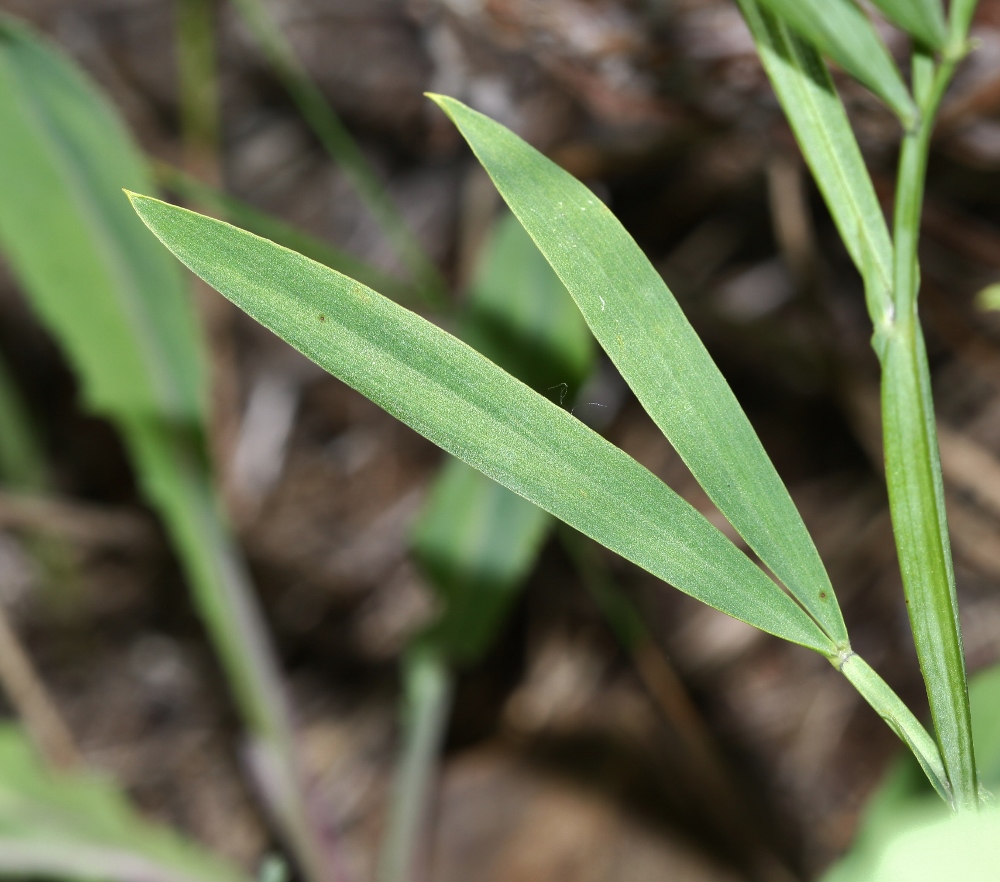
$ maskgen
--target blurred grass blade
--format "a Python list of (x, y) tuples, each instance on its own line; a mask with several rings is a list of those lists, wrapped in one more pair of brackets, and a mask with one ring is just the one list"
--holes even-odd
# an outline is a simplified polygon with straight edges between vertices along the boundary
[(973, 735), (981, 784), (995, 794), (1000, 793), (1000, 663), (994, 666), (973, 676), (970, 681), (969, 691), (970, 703), (973, 714)]
[(966, 43), (972, 22), (979, 0), (950, 0), (949, 9), (949, 42), (951, 51), (957, 54), (967, 49)]
[(9, 18), (0, 18), (0, 209), (0, 243), (42, 318), (63, 344), (78, 369), (86, 402), (95, 411), (110, 415), (127, 412), (198, 424), (203, 418), (203, 368), (194, 317), (175, 267), (166, 262), (119, 204), (121, 183), (149, 181), (142, 164), (115, 112), (69, 63)]
[[(509, 608), (531, 570), (553, 520), (548, 513), (462, 462), (449, 456), (435, 480), (413, 536), (412, 549), (420, 568), (444, 606), (441, 615), (417, 639), (403, 658), (405, 702), (402, 748), (379, 865), (379, 882), (394, 882), (419, 875), (423, 856), (421, 847), (430, 801), (429, 793), (449, 703), (450, 665), (475, 663), (489, 650)], [(496, 223), (478, 261), (470, 295), (463, 305), (460, 337), (541, 394), (557, 389), (561, 398), (575, 399), (579, 385), (592, 367), (595, 348), (590, 332), (557, 277), (515, 217), (505, 212)]]
[(701, 515), (635, 461), (588, 429), (569, 413), (545, 399), (452, 336), (361, 285), (303, 257), (229, 225), (147, 197), (132, 194), (133, 205), (149, 227), (182, 262), (253, 317), (329, 371), (441, 447), (683, 591), (724, 612), (781, 637), (830, 655), (834, 646), (803, 610)]
[(200, 206), (232, 223), (302, 254), (337, 271), (350, 276), (399, 302), (410, 304), (418, 302), (419, 298), (412, 286), (371, 266), (358, 258), (277, 218), (203, 182), (168, 163), (154, 161), (153, 168), (159, 186), (174, 193), (183, 200)]
[(591, 371), (597, 350), (593, 336), (561, 281), (517, 218), (505, 211), (496, 224), (477, 266), (459, 332), (463, 340), (536, 391), (569, 406), (575, 399), (582, 383)]
[(434, 646), (449, 663), (475, 663), (489, 647), (520, 585), (528, 575), (552, 522), (549, 514), (459, 460), (448, 459), (434, 483), (426, 506), (417, 523), (412, 546), (419, 565), (445, 606), (442, 614), (422, 640)]
[(204, 454), (204, 371), (201, 341), (185, 287), (176, 267), (136, 221), (121, 194), (121, 186), (151, 186), (140, 155), (111, 107), (73, 66), (22, 26), (2, 17), (0, 29), (0, 243), (41, 318), (63, 346), (80, 379), (86, 405), (115, 421), (124, 435), (142, 487), (163, 518), (176, 545), (200, 610), (255, 742), (267, 745), (257, 751), (281, 757), (272, 762), (284, 793), (280, 803), (272, 807), (285, 834), (298, 845), (303, 839), (304, 808), (297, 787), (290, 732), (273, 652), (259, 620), (245, 568), (213, 502), (212, 479)]
[(826, 64), (815, 49), (791, 31), (784, 23), (755, 0), (737, 0), (754, 39), (767, 74), (855, 266), (865, 279), (874, 270), (868, 289), (876, 297), (868, 302), (875, 327), (882, 325), (891, 307), (893, 248), (885, 218), (842, 103), (836, 92)]
[(175, 6), (177, 67), (179, 91), (179, 104), (185, 163), (190, 168), (207, 174), (212, 180), (217, 172), (217, 155), (220, 142), (219, 89), (216, 74), (214, 8), (213, 0), (179, 0)]
[(388, 817), (376, 873), (376, 882), (401, 882), (421, 877), (415, 869), (432, 813), (429, 804), (435, 766), (445, 732), (453, 685), (447, 662), (428, 641), (420, 641), (408, 650), (403, 663), (404, 686), (403, 752), (395, 773)]
[(302, 66), (285, 36), (273, 21), (262, 0), (233, 0), (236, 6), (307, 123), (328, 153), (342, 168), (404, 263), (429, 306), (444, 303), (446, 286), (439, 272), (411, 232), (357, 143), (313, 80)]
[(4, 360), (0, 358), (0, 483), (26, 491), (39, 492), (45, 489), (48, 482), (48, 468), (41, 451), (41, 445), (29, 416)]
[(929, 48), (935, 50), (943, 50), (948, 38), (948, 32), (941, 0), (873, 0), (874, 5), (891, 21)]
[(20, 729), (7, 723), (0, 727), (0, 872), (3, 876), (56, 878), (66, 880), (105, 880), (109, 882), (251, 882), (237, 868), (168, 830), (143, 820), (109, 782), (90, 774), (49, 772), (41, 765)]
[(897, 115), (906, 129), (912, 128), (917, 119), (917, 110), (900, 72), (869, 18), (853, 0), (759, 0), (766, 7), (817, 48), (882, 99)]
[(825, 570), (799, 514), (740, 405), (662, 279), (615, 217), (586, 187), (499, 124), (447, 97), (432, 96), (455, 122), (503, 196), (569, 290), (598, 341), (716, 505), (760, 557), (836, 643), (846, 647), (848, 640), (841, 613)]
[[(447, 461), (433, 487), (414, 534), (413, 547), (416, 558), (445, 605), (444, 613), (426, 637), (448, 661), (475, 663), (489, 647), (515, 592), (529, 573), (552, 520), (544, 511), (458, 460)], [(560, 281), (516, 218), (506, 212), (495, 226), (479, 261), (459, 329), (460, 338), (540, 394), (572, 402), (593, 364), (595, 349), (593, 338)]]

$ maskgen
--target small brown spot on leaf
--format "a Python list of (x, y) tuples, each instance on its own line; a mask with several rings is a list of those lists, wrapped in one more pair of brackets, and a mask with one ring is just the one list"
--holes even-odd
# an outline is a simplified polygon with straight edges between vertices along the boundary
[(324, 314), (320, 314), (317, 319), (321, 322), (325, 322), (326, 318)]

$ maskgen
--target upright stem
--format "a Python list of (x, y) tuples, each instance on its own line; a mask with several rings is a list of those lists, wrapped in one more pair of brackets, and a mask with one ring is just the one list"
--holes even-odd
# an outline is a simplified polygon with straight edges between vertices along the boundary
[(429, 306), (437, 307), (444, 303), (446, 286), (439, 272), (411, 232), (357, 143), (318, 87), (302, 66), (288, 41), (272, 20), (261, 0), (236, 0), (236, 5), (305, 120), (331, 157), (339, 163), (358, 194), (400, 257)]
[(933, 720), (956, 809), (972, 809), (978, 805), (978, 785), (973, 746), (965, 667), (927, 357), (917, 312), (919, 273), (917, 249), (929, 145), (937, 108), (954, 71), (954, 60), (936, 65), (933, 57), (918, 49), (914, 54), (912, 87), (922, 116), (916, 127), (905, 134), (900, 155), (894, 217), (895, 260), (894, 267), (894, 315), (883, 352), (882, 400), (886, 473), (895, 537), (914, 640), (927, 691)]
[(264, 804), (298, 862), (302, 877), (309, 882), (337, 882), (330, 845), (324, 840), (307, 799), (276, 652), (255, 597), (246, 564), (223, 519), (204, 458), (191, 440), (171, 427), (139, 419), (126, 426), (125, 435), (147, 495), (160, 514), (172, 538), (192, 592), (194, 604), (206, 628), (248, 732), (248, 759)]
[(433, 649), (419, 644), (404, 657), (403, 675), (405, 683), (403, 749), (396, 771), (386, 829), (383, 836), (377, 871), (377, 882), (411, 882), (424, 877), (421, 849), (428, 818), (432, 783), (437, 766), (443, 737), (451, 704), (452, 680), (446, 661)]

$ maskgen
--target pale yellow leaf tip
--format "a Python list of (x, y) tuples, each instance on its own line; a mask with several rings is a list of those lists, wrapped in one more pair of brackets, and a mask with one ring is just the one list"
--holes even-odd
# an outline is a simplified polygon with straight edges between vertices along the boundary
[(429, 92), (425, 92), (424, 95), (431, 100), (451, 118), (451, 106), (461, 103), (449, 96), (437, 93)]

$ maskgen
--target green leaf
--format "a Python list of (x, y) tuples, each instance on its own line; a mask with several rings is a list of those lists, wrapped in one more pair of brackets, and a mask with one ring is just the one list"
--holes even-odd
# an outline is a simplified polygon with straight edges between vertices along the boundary
[[(552, 521), (541, 509), (456, 459), (448, 461), (437, 478), (415, 532), (413, 546), (418, 561), (445, 603), (445, 612), (427, 636), (447, 658), (473, 663), (488, 649), (517, 589), (528, 575)], [(592, 365), (595, 347), (592, 335), (559, 280), (516, 218), (507, 213), (497, 222), (480, 258), (459, 329), (460, 338), (541, 394), (571, 401)]]
[(938, 882), (943, 879), (953, 879), (965, 882), (994, 882), (1000, 862), (1000, 811), (992, 807), (977, 813), (968, 813), (959, 817), (919, 816), (907, 819), (885, 845), (872, 882)]
[(139, 817), (113, 785), (91, 774), (50, 772), (41, 765), (21, 731), (15, 725), (0, 725), (0, 874), (104, 882), (248, 882), (249, 877), (199, 846)]
[(944, 48), (948, 38), (948, 32), (941, 0), (873, 0), (874, 5), (880, 9), (888, 19), (929, 48), (939, 50)]
[(974, 14), (979, 0), (951, 0), (949, 7), (949, 28), (950, 48), (956, 56), (968, 50), (966, 43)]
[(882, 99), (897, 115), (908, 130), (917, 120), (917, 109), (898, 69), (870, 20), (853, 0), (760, 0), (761, 5), (769, 9), (796, 31)]
[(981, 784), (991, 791), (1000, 792), (1000, 664), (994, 666), (972, 677), (969, 686), (969, 698), (972, 711), (972, 720), (973, 736)]
[(317, 363), (452, 454), (668, 582), (716, 608), (771, 633), (830, 655), (834, 646), (802, 610), (701, 515), (630, 457), (601, 438), (560, 407), (535, 393), (459, 340), (361, 285), (303, 257), (222, 222), (144, 196), (132, 195), (133, 206), (149, 227), (182, 262), (244, 310)]
[(115, 421), (128, 446), (143, 492), (158, 510), (178, 550), (197, 603), (260, 755), (268, 754), (270, 782), (283, 791), (275, 800), (275, 813), (290, 841), (301, 842), (305, 811), (298, 794), (290, 734), (276, 662), (257, 609), (244, 564), (218, 510), (204, 447), (205, 372), (202, 363), (202, 342), (179, 268), (147, 234), (121, 195), (122, 186), (152, 187), (143, 159), (112, 108), (87, 78), (56, 50), (12, 20), (2, 16), (0, 25), (0, 243), (39, 316), (65, 349), (81, 383), (88, 406)]
[(755, 41), (764, 67), (853, 262), (868, 283), (869, 309), (876, 328), (884, 325), (892, 309), (890, 296), (893, 268), (893, 248), (886, 221), (849, 121), (825, 63), (815, 49), (795, 34), (779, 19), (761, 6), (758, 0), (737, 0)]
[(450, 661), (475, 662), (492, 644), (496, 632), (518, 588), (528, 575), (552, 522), (546, 512), (457, 459), (447, 461), (434, 483), (426, 508), (419, 518), (413, 541), (415, 557), (446, 606), (443, 615), (423, 638), (438, 646)]
[(770, 569), (813, 616), (836, 643), (847, 646), (847, 633), (829, 579), (797, 510), (731, 390), (659, 275), (615, 217), (587, 188), (504, 127), (450, 98), (432, 96), (455, 122), (503, 196), (567, 287), (600, 344), (713, 501)]
[(83, 390), (91, 409), (107, 415), (145, 413), (197, 424), (202, 419), (204, 374), (194, 316), (176, 267), (164, 260), (120, 200), (120, 187), (149, 187), (149, 175), (118, 118), (99, 92), (68, 62), (10, 18), (0, 19), (0, 241), (16, 275), (22, 280), (38, 312), (68, 352), (83, 382)]

